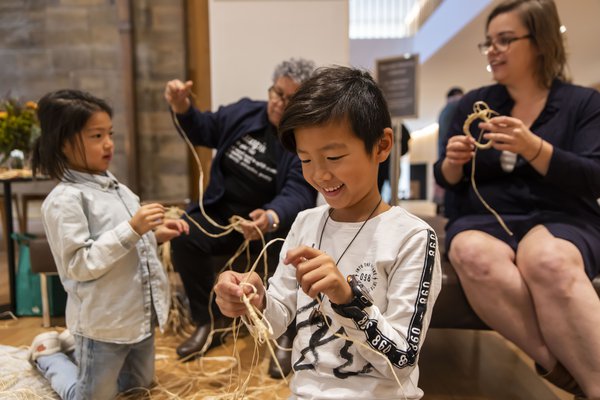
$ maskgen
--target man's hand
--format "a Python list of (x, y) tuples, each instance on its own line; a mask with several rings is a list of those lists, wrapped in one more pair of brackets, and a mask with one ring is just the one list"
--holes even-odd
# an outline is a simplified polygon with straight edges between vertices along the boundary
[(246, 220), (242, 221), (240, 225), (242, 229), (245, 239), (250, 240), (257, 240), (261, 238), (257, 230), (257, 227), (263, 234), (269, 231), (270, 224), (265, 210), (261, 209), (257, 209), (249, 213), (250, 220)]
[(192, 80), (184, 83), (177, 79), (167, 82), (165, 89), (164, 95), (166, 100), (169, 104), (173, 111), (178, 114), (182, 114), (186, 112), (189, 108), (191, 104), (189, 98), (191, 92), (191, 88), (193, 84)]
[(264, 303), (265, 289), (261, 279), (255, 272), (242, 274), (234, 271), (225, 271), (219, 275), (217, 282), (215, 286), (216, 302), (220, 309), (223, 315), (234, 318), (245, 315), (247, 311), (246, 307), (241, 298), (243, 294), (248, 295), (253, 292), (252, 288), (246, 285), (240, 286), (240, 283), (246, 281), (257, 289), (257, 295), (252, 298), (251, 302), (261, 313), (264, 308)]
[(350, 302), (353, 296), (351, 288), (331, 257), (325, 253), (319, 250), (305, 246), (301, 246), (287, 251), (286, 256), (283, 262), (286, 264), (292, 264), (296, 269), (296, 277), (303, 291), (311, 298), (315, 298), (321, 293), (327, 296), (332, 303), (339, 304), (346, 304)]

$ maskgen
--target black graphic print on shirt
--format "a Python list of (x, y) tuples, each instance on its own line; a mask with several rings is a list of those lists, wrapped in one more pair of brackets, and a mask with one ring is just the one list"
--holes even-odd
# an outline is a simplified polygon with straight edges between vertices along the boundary
[[(415, 309), (404, 337), (408, 346), (400, 346), (381, 332), (378, 325), (378, 320), (369, 318), (367, 311), (363, 310), (362, 315), (353, 318), (356, 327), (364, 332), (367, 344), (376, 351), (386, 356), (397, 369), (415, 365), (418, 355), (421, 342), (421, 335), (423, 328), (423, 320), (426, 313), (434, 267), (437, 243), (436, 234), (429, 229), (423, 268), (415, 303)], [(299, 336), (307, 333), (301, 331), (317, 325), (317, 329), (311, 332), (308, 346), (302, 349), (299, 357), (294, 364), (294, 370), (314, 370), (319, 361), (319, 348), (335, 340), (344, 340), (344, 344), (337, 355), (340, 365), (333, 370), (335, 376), (342, 379), (355, 375), (370, 373), (373, 368), (369, 362), (358, 369), (350, 370), (345, 368), (350, 367), (354, 361), (353, 342), (336, 336), (329, 329), (328, 325), (310, 318), (311, 313), (318, 305), (317, 300), (311, 302), (297, 311), (297, 327)], [(341, 327), (335, 332), (340, 335), (346, 336), (345, 328)], [(331, 317), (324, 316), (331, 326)]]

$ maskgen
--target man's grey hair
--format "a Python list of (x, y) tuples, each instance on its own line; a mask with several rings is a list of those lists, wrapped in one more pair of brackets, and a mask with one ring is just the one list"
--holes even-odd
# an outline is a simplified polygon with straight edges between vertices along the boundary
[(313, 61), (301, 58), (296, 59), (292, 58), (282, 62), (275, 69), (273, 75), (273, 82), (275, 82), (281, 77), (288, 77), (297, 83), (301, 84), (311, 76), (316, 67)]

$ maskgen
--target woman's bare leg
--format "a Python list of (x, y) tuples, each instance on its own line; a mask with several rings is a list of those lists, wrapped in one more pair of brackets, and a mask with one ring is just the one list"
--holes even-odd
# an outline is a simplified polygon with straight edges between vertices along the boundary
[[(517, 254), (517, 264), (530, 290), (534, 302), (537, 319), (543, 339), (552, 353), (569, 371), (577, 381), (588, 397), (600, 397), (600, 300), (584, 270), (583, 260), (579, 251), (572, 243), (555, 237), (544, 227), (540, 225), (532, 229), (520, 242)], [(548, 370), (553, 367), (541, 364)]]
[(546, 369), (550, 369), (556, 364), (556, 359), (551, 353), (546, 345), (539, 328), (533, 302), (528, 287), (515, 263), (515, 253), (507, 244), (482, 231), (465, 231), (460, 233), (452, 240), (449, 257), (457, 272), (470, 304), (481, 319), (492, 328), (514, 343)]

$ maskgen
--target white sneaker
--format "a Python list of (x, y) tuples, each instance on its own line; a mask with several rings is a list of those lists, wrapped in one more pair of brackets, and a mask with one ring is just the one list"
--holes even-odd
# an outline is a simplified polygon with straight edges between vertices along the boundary
[(60, 351), (66, 353), (67, 353), (71, 352), (75, 350), (75, 340), (73, 336), (68, 329), (64, 329), (58, 336), (58, 339), (60, 343)]
[(43, 356), (49, 355), (57, 353), (61, 351), (60, 343), (58, 337), (58, 332), (54, 331), (45, 332), (38, 335), (34, 338), (29, 350), (28, 355), (29, 360), (36, 361), (38, 357)]

